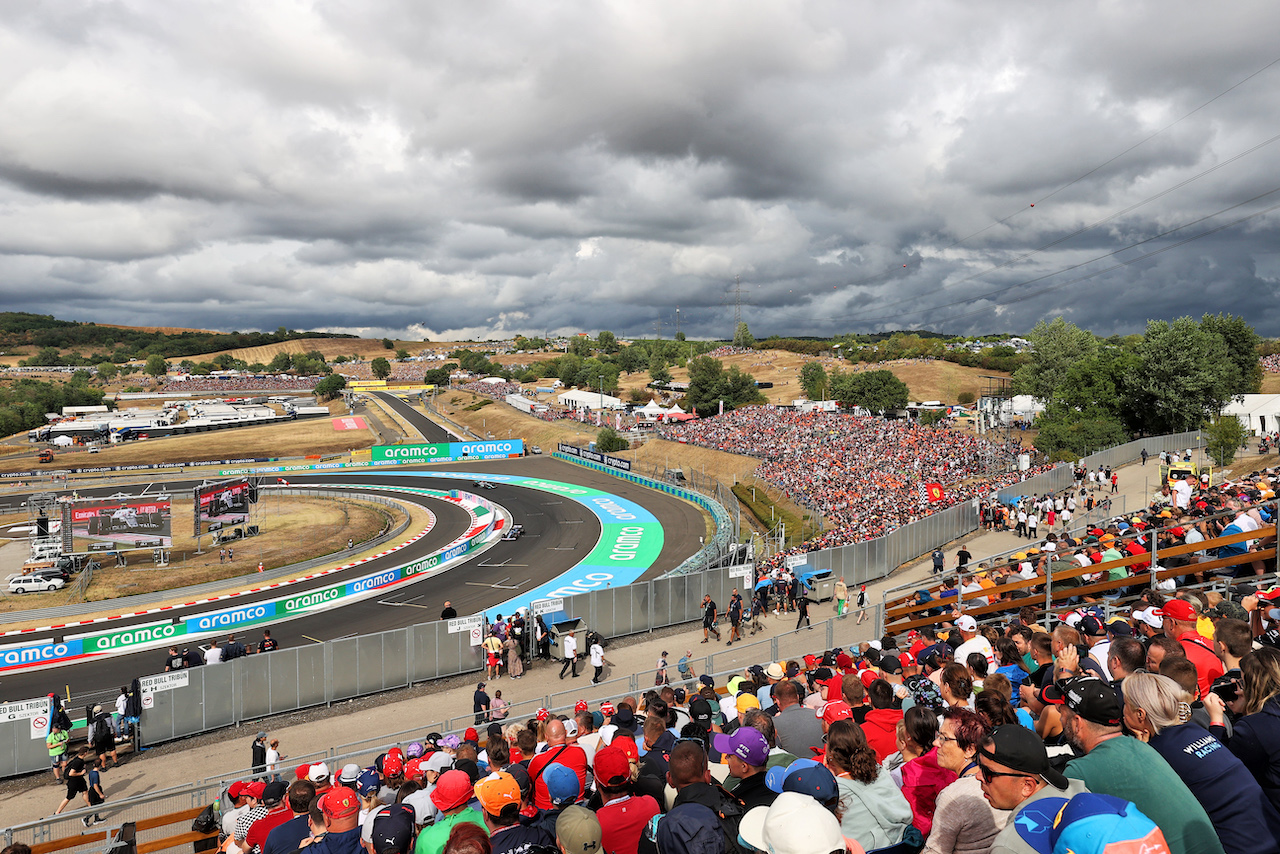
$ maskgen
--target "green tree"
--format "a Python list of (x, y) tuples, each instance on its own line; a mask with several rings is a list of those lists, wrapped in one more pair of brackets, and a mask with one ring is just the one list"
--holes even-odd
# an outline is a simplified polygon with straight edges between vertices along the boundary
[(592, 355), (592, 348), (590, 340), (585, 337), (575, 336), (571, 341), (569, 347), (569, 352), (584, 359)]
[(117, 376), (118, 372), (118, 368), (114, 363), (108, 362), (104, 362), (97, 365), (98, 375), (101, 379), (110, 380)]
[(613, 428), (607, 427), (603, 427), (597, 432), (596, 445), (596, 449), (602, 453), (612, 453), (629, 449), (630, 445), (628, 440), (621, 438)]
[(744, 321), (738, 323), (735, 329), (733, 341), (733, 346), (740, 347), (749, 348), (754, 346), (755, 340), (749, 330), (747, 323)]
[(410, 353), (405, 349), (401, 348), (396, 350), (395, 357), (398, 361), (407, 361), (410, 357)]
[(727, 372), (720, 361), (708, 356), (698, 356), (688, 362), (690, 387), (686, 395), (686, 403), (703, 417), (718, 414), (722, 401), (725, 412), (744, 405), (766, 402), (752, 376), (733, 365)]
[(387, 338), (383, 338), (381, 343), (384, 349), (391, 350), (395, 349), (395, 344), (391, 339)]
[(1229, 357), (1226, 344), (1221, 336), (1203, 328), (1188, 316), (1171, 322), (1149, 321), (1144, 339), (1136, 349), (1137, 361), (1125, 380), (1134, 402), (1140, 429), (1152, 434), (1170, 433), (1195, 429), (1220, 411), (1235, 394), (1230, 384), (1238, 369)]
[(163, 356), (156, 354), (151, 354), (147, 359), (143, 369), (145, 374), (156, 378), (164, 376), (167, 372), (168, 366)]
[(621, 348), (616, 357), (615, 361), (624, 373), (629, 374), (642, 369), (646, 363), (646, 358), (643, 350), (636, 345)]
[(617, 353), (621, 348), (618, 344), (615, 334), (610, 331), (606, 330), (600, 332), (597, 341), (597, 347), (602, 353), (611, 354)]
[(655, 350), (649, 362), (649, 375), (654, 382), (668, 383), (672, 381), (672, 376), (667, 367), (667, 362), (661, 353)]
[(972, 405), (975, 401), (975, 394), (972, 392), (967, 391), (957, 394), (957, 403), (964, 405)]
[(268, 366), (268, 370), (274, 373), (282, 373), (292, 369), (292, 358), (290, 354), (282, 351), (275, 354)]
[(1035, 420), (1038, 433), (1034, 445), (1037, 450), (1052, 459), (1060, 461), (1075, 460), (1100, 449), (1124, 443), (1129, 437), (1122, 423), (1097, 407), (1086, 414), (1057, 403), (1053, 403)]
[(423, 380), (424, 384), (443, 386), (448, 386), (450, 382), (450, 375), (452, 371), (457, 369), (457, 364), (447, 364), (441, 367), (427, 370), (424, 374)]
[(848, 408), (858, 406), (875, 413), (906, 408), (909, 392), (905, 383), (887, 369), (846, 374), (837, 372), (830, 380), (831, 397), (839, 401), (841, 406)]
[(383, 357), (377, 357), (372, 361), (370, 366), (372, 374), (376, 379), (383, 380), (387, 379), (391, 374), (391, 366), (389, 361)]
[(1234, 460), (1236, 454), (1245, 441), (1247, 434), (1243, 423), (1235, 415), (1218, 415), (1202, 428), (1206, 441), (1205, 450), (1219, 467), (1229, 466)]
[(800, 372), (800, 382), (806, 396), (811, 400), (825, 399), (827, 390), (828, 378), (825, 370), (820, 362), (816, 361), (804, 362)]
[(1201, 320), (1201, 329), (1220, 336), (1226, 346), (1228, 358), (1235, 369), (1229, 381), (1232, 394), (1260, 393), (1263, 373), (1258, 357), (1258, 351), (1261, 340), (1252, 327), (1241, 318), (1223, 313), (1204, 315)]
[(319, 382), (315, 388), (315, 393), (319, 401), (326, 401), (338, 396), (346, 386), (346, 379), (339, 374), (331, 373)]
[(1040, 320), (1028, 335), (1034, 349), (1031, 361), (1014, 372), (1013, 384), (1016, 393), (1027, 394), (1046, 402), (1053, 398), (1072, 365), (1079, 361), (1092, 357), (1098, 350), (1099, 346), (1095, 336), (1058, 316), (1050, 324)]

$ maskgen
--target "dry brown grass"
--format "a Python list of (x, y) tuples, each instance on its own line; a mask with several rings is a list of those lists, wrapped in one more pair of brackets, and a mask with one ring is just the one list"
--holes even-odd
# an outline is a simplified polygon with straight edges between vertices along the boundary
[[(131, 555), (132, 568), (120, 568), (107, 564), (95, 574), (87, 593), (87, 601), (106, 601), (121, 596), (149, 593), (240, 576), (254, 571), (260, 560), (267, 569), (295, 563), (343, 550), (349, 537), (359, 543), (375, 537), (388, 523), (393, 525), (406, 516), (402, 510), (354, 500), (332, 500), (275, 495), (267, 491), (260, 502), (262, 535), (230, 544), (236, 556), (233, 562), (220, 563), (218, 549), (210, 547), (210, 537), (203, 538), (203, 554), (197, 554), (195, 540), (191, 535), (191, 500), (173, 502), (174, 543), (169, 567), (154, 569), (149, 556), (139, 552)], [(51, 593), (8, 595), (0, 598), (0, 611), (15, 611), (74, 603), (74, 579), (68, 587)], [(417, 511), (413, 517), (418, 531), (426, 524), (426, 512)], [(243, 588), (244, 581), (228, 582), (226, 590)], [(20, 521), (18, 517), (7, 517), (10, 522)], [(6, 628), (22, 628), (21, 623)]]
[(1269, 394), (1280, 393), (1280, 373), (1264, 372), (1260, 389), (1260, 393)]
[[(55, 463), (42, 466), (36, 463), (36, 450), (22, 449), (21, 455), (0, 458), (0, 472), (30, 469), (56, 470), (61, 468), (196, 461), (210, 459), (253, 457), (282, 457), (340, 453), (371, 447), (375, 443), (372, 430), (336, 431), (327, 417), (279, 424), (240, 428), (161, 439), (136, 441), (104, 448), (100, 453), (92, 455), (81, 449), (55, 452)], [(329, 405), (332, 415), (346, 414), (346, 410), (338, 400)]]

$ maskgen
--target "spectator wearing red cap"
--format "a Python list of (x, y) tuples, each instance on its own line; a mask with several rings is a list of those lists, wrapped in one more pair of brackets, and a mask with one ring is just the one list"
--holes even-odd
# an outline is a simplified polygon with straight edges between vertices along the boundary
[(323, 818), (325, 833), (318, 838), (313, 834), (314, 842), (306, 849), (309, 854), (358, 854), (362, 851), (361, 842), (361, 829), (359, 823), (360, 799), (354, 791), (344, 786), (332, 787), (317, 798), (316, 804)]
[(265, 784), (254, 785), (253, 781), (235, 781), (228, 787), (227, 796), (233, 805), (233, 808), (223, 813), (221, 824), (224, 836), (233, 838), (237, 821), (239, 817), (258, 805)]
[(613, 747), (603, 747), (597, 752), (594, 769), (596, 788), (602, 799), (602, 806), (595, 812), (602, 828), (604, 850), (613, 854), (636, 854), (642, 832), (651, 819), (661, 812), (658, 802), (649, 795), (635, 793), (632, 786), (630, 760), (621, 749)]
[(246, 829), (244, 837), (245, 843), (242, 847), (249, 851), (260, 852), (268, 834), (274, 828), (288, 820), (292, 815), (290, 806), (285, 798), (289, 786), (281, 781), (272, 781), (264, 786), (260, 809), (264, 811), (258, 816), (252, 810), (239, 820), (237, 826), (244, 825)]
[(1201, 696), (1208, 694), (1214, 681), (1226, 672), (1222, 662), (1214, 652), (1212, 642), (1200, 635), (1196, 630), (1198, 618), (1194, 606), (1185, 599), (1171, 599), (1153, 613), (1163, 618), (1165, 633), (1178, 641), (1184, 650), (1188, 659), (1197, 667), (1197, 682)]
[(444, 772), (440, 777), (432, 794), (432, 802), (442, 814), (435, 823), (423, 829), (415, 843), (414, 854), (441, 854), (453, 828), (460, 823), (465, 822), (476, 825), (487, 832), (484, 821), (479, 812), (468, 807), (473, 794), (473, 787), (470, 776), (464, 771), (454, 769)]

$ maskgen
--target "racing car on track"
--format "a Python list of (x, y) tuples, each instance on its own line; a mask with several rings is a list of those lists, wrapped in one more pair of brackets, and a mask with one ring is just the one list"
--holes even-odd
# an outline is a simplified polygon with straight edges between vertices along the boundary
[(501, 539), (504, 540), (515, 540), (520, 538), (523, 533), (523, 526), (519, 524), (513, 524), (503, 533)]

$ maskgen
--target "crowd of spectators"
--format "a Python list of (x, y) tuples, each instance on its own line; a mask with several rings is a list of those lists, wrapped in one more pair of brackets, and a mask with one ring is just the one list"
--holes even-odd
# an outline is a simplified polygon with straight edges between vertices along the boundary
[(498, 400), (504, 399), (507, 395), (516, 394), (525, 394), (525, 390), (520, 383), (506, 381), (500, 382), (472, 381), (457, 387), (463, 390), (482, 395)]
[[(982, 626), (960, 610), (941, 616), (934, 626), (781, 661), (763, 661), (728, 676), (696, 675), (685, 666), (645, 693), (538, 712), (525, 720), (482, 721), (460, 733), (428, 732), (385, 751), (368, 766), (300, 765), (286, 781), (267, 773), (232, 785), (221, 813), (227, 854), (293, 852), (302, 844), (315, 854), (729, 854), (729, 852), (1049, 852), (1103, 849), (1100, 843), (1144, 844), (1143, 852), (1280, 854), (1280, 587), (1244, 595), (1239, 604), (1197, 593), (1158, 594), (1108, 617), (1102, 609), (1071, 607), (1050, 631), (1037, 624), (1029, 608), (1006, 624)], [(1091, 835), (1095, 848), (1054, 848), (1055, 843)]]
[[(390, 375), (385, 378), (389, 381), (404, 381), (421, 382), (425, 372), (433, 367), (439, 367), (439, 362), (407, 361), (400, 361), (393, 359), (388, 359), (390, 367)], [(333, 370), (348, 380), (367, 380), (378, 379), (373, 373), (370, 361), (352, 361), (333, 365)]]
[(1280, 354), (1272, 354), (1260, 357), (1260, 363), (1264, 371), (1276, 373), (1280, 373)]
[[(989, 495), (992, 490), (1037, 473), (1047, 467), (992, 476), (991, 472), (1006, 472), (1023, 448), (1018, 443), (996, 444), (964, 432), (920, 426), (912, 422), (819, 411), (802, 412), (763, 406), (742, 408), (715, 418), (659, 426), (658, 433), (663, 438), (763, 459), (755, 474), (832, 521), (832, 527), (790, 553), (813, 551), (880, 537), (895, 529), (955, 503)], [(944, 485), (944, 500), (931, 502), (920, 491), (926, 482)]]
[(172, 380), (166, 384), (165, 390), (173, 392), (214, 393), (264, 391), (312, 391), (323, 378), (318, 376), (297, 376), (280, 374), (282, 375), (260, 375), (225, 377), (190, 375), (185, 378)]

